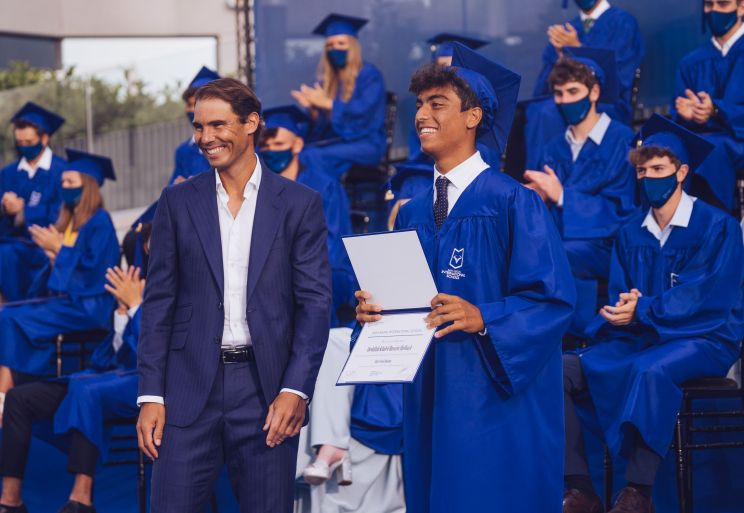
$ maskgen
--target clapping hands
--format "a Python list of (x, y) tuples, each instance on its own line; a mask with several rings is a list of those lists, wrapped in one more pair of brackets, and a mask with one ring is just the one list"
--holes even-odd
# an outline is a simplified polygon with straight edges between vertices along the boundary
[(638, 289), (634, 288), (629, 292), (620, 294), (619, 299), (614, 306), (605, 305), (599, 312), (601, 316), (614, 326), (624, 326), (628, 325), (632, 322), (635, 315), (638, 299), (643, 295)]
[(688, 121), (703, 125), (709, 121), (715, 111), (715, 107), (710, 96), (707, 92), (703, 91), (696, 94), (691, 89), (685, 89), (685, 97), (677, 97), (675, 101), (675, 108), (680, 117)]
[(320, 84), (316, 82), (313, 87), (302, 84), (299, 90), (295, 90), (291, 91), (291, 94), (296, 101), (304, 108), (313, 109), (332, 110), (333, 101), (325, 92)]

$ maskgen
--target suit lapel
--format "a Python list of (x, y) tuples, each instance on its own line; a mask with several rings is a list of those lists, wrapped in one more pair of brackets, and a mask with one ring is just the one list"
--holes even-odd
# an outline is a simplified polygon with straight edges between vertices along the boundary
[[(285, 206), (280, 200), (280, 194), (284, 187), (279, 178), (270, 172), (262, 171), (261, 181), (258, 192), (250, 250), (250, 260), (248, 273), (247, 298), (250, 300), (273, 243), (277, 230), (282, 222)], [(267, 169), (264, 165), (263, 169)]]
[(194, 188), (193, 199), (187, 205), (191, 220), (204, 251), (211, 271), (220, 291), (220, 296), (224, 295), (224, 276), (222, 260), (221, 242), (216, 190), (214, 172), (206, 172), (189, 182)]

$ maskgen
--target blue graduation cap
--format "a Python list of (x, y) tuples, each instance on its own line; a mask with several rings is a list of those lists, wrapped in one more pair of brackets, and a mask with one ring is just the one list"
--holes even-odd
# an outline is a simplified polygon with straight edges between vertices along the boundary
[(357, 38), (359, 30), (368, 23), (367, 19), (333, 13), (327, 16), (313, 31), (313, 34), (328, 37), (338, 35), (349, 35)]
[(265, 109), (263, 113), (265, 126), (267, 128), (284, 128), (303, 138), (305, 137), (310, 123), (310, 119), (306, 112), (294, 105), (286, 105)]
[(136, 230), (139, 226), (143, 224), (152, 222), (158, 205), (158, 200), (157, 200), (149, 206), (137, 219), (131, 226), (131, 228)]
[(81, 151), (67, 148), (66, 151), (68, 163), (66, 169), (80, 172), (91, 176), (97, 180), (99, 186), (102, 186), (106, 179), (116, 181), (113, 164), (110, 158)]
[(566, 47), (564, 50), (565, 55), (570, 58), (585, 65), (591, 69), (600, 84), (601, 92), (599, 101), (603, 103), (615, 103), (618, 99), (620, 95), (620, 89), (615, 52), (612, 50), (600, 48), (580, 47)]
[(634, 147), (658, 147), (666, 149), (673, 153), (683, 164), (687, 164), (692, 172), (698, 168), (715, 148), (713, 144), (693, 132), (674, 122), (658, 114), (654, 114), (641, 128), (634, 141)]
[(478, 98), (483, 112), (483, 118), (478, 130), (478, 142), (495, 149), (500, 153), (504, 150), (515, 112), (521, 76), (457, 42), (453, 42), (453, 54), (452, 67), (457, 68), (457, 74), (468, 83)]
[(488, 41), (466, 36), (449, 33), (439, 33), (426, 41), (431, 45), (432, 49), (433, 58), (452, 56), (452, 42), (458, 42), (473, 50), (476, 50), (488, 44)]
[(205, 66), (203, 66), (189, 84), (189, 88), (198, 88), (203, 86), (222, 77), (218, 73), (210, 69)]
[(65, 119), (57, 114), (46, 109), (34, 103), (29, 101), (11, 118), (11, 123), (24, 122), (32, 124), (40, 129), (45, 133), (50, 136), (60, 128), (65, 123)]

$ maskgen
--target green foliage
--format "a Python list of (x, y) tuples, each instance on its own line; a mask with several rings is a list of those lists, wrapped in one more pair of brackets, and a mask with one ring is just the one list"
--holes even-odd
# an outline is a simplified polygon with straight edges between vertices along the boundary
[[(55, 141), (84, 137), (86, 133), (85, 86), (90, 86), (94, 134), (178, 119), (183, 116), (183, 106), (180, 96), (181, 83), (154, 93), (149, 91), (144, 82), (138, 81), (128, 85), (108, 82), (95, 77), (87, 79), (76, 76), (74, 68), (58, 72), (33, 68), (26, 63), (13, 63), (9, 70), (0, 70), (0, 123), (6, 123), (26, 101), (33, 101), (65, 117), (66, 122), (54, 136)], [(6, 162), (15, 158), (12, 127), (8, 124), (5, 129), (0, 129), (0, 161)]]

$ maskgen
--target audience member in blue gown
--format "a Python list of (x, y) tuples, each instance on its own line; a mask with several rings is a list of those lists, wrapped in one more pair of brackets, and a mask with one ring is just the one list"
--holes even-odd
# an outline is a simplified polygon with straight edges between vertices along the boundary
[[(631, 14), (610, 4), (607, 0), (575, 0), (580, 13), (568, 23), (552, 25), (548, 30), (549, 43), (544, 50), (542, 58), (543, 66), (535, 85), (533, 97), (548, 96), (552, 94), (548, 80), (551, 70), (562, 54), (565, 48), (576, 47), (602, 48), (614, 51), (617, 64), (618, 76), (620, 86), (619, 95), (615, 102), (601, 107), (614, 119), (625, 124), (630, 124), (633, 115), (631, 105), (632, 89), (636, 71), (640, 66), (645, 53), (645, 48), (641, 32), (637, 21)], [(546, 98), (546, 100), (532, 102), (527, 106), (525, 136), (527, 143), (527, 167), (533, 169), (536, 165), (543, 147), (548, 142), (565, 131), (565, 124), (553, 102)], [(568, 3), (564, 0), (564, 9)]]
[(49, 145), (51, 136), (61, 127), (65, 120), (58, 115), (28, 101), (11, 119), (19, 159), (0, 170), (0, 291), (7, 302), (25, 299), (35, 274), (46, 264), (46, 257), (30, 240), (27, 227), (34, 225), (46, 226), (56, 221), (60, 205), (60, 176), (65, 164), (65, 160), (54, 154)]
[(303, 83), (299, 90), (292, 91), (292, 95), (299, 104), (307, 110), (312, 121), (306, 145), (302, 155), (302, 163), (307, 167), (318, 170), (337, 180), (354, 164), (374, 166), (380, 162), (386, 150), (385, 120), (386, 106), (386, 91), (382, 75), (376, 66), (362, 60), (362, 51), (357, 32), (368, 22), (363, 19), (330, 13), (312, 33), (325, 37), (325, 49), (321, 57), (318, 71), (319, 79), (312, 87)]
[(106, 460), (113, 429), (104, 423), (113, 419), (135, 417), (138, 411), (136, 405), (137, 384), (136, 365), (136, 350), (140, 320), (140, 307), (144, 286), (144, 270), (134, 265), (138, 255), (147, 254), (148, 233), (140, 232), (124, 242), (124, 253), (129, 265), (126, 271), (116, 267), (106, 270), (106, 289), (116, 300), (117, 306), (113, 316), (113, 332), (97, 346), (84, 370), (62, 378), (33, 382), (14, 387), (7, 395), (2, 436), (2, 462), (3, 492), (0, 501), (0, 511), (7, 513), (25, 513), (21, 491), (31, 440), (32, 426), (39, 421), (51, 423), (53, 436), (66, 440), (68, 447), (68, 471), (75, 476), (68, 502), (61, 507), (59, 513), (94, 513), (92, 492), (97, 463)]
[(715, 150), (695, 174), (707, 183), (710, 192), (703, 197), (713, 202), (718, 201), (727, 211), (733, 208), (735, 196), (736, 171), (744, 168), (744, 36), (744, 23), (744, 0), (732, 0), (723, 2), (704, 1), (705, 21), (713, 36), (709, 41), (683, 58), (679, 65), (676, 78), (673, 105), (674, 119), (689, 129), (700, 134), (715, 145)]
[[(211, 169), (209, 163), (195, 143), (193, 135), (177, 147), (174, 158), (175, 166), (168, 185), (177, 184), (193, 176)], [(206, 67), (202, 67), (182, 95), (185, 106), (185, 112), (190, 125), (193, 122), (196, 92), (198, 88), (220, 77), (218, 73)]]
[(601, 511), (601, 502), (590, 482), (577, 406), (602, 433), (612, 455), (627, 458), (626, 482), (610, 513), (653, 511), (651, 492), (659, 465), (670, 446), (676, 418), (682, 403), (681, 384), (695, 378), (724, 376), (738, 357), (744, 329), (744, 251), (740, 226), (733, 217), (684, 192), (682, 185), (688, 175), (694, 172), (711, 152), (712, 144), (657, 114), (645, 124), (629, 157), (636, 169), (640, 190), (649, 209), (632, 218), (620, 231), (613, 250), (609, 288), (612, 305), (604, 306), (587, 330), (597, 343), (577, 354), (564, 354), (564, 397), (566, 425), (565, 502), (573, 513)]
[(635, 211), (635, 174), (627, 159), (627, 155), (633, 135), (631, 129), (597, 110), (599, 102), (609, 103), (617, 97), (614, 52), (589, 48), (578, 48), (565, 51), (568, 56), (557, 61), (550, 76), (555, 102), (568, 127), (564, 133), (554, 139), (544, 148), (537, 171), (525, 171), (526, 186), (537, 191), (547, 204), (560, 232), (577, 286), (577, 304), (571, 332), (580, 338), (586, 325), (596, 314), (599, 282), (606, 282), (609, 275), (611, 249), (615, 233)]
[(114, 227), (108, 212), (104, 209), (100, 189), (106, 179), (115, 180), (113, 165), (109, 158), (69, 149), (67, 153), (69, 163), (63, 173), (61, 194), (63, 206), (55, 226), (30, 226), (29, 231), (34, 243), (43, 250), (48, 260), (45, 269), (38, 275), (32, 288), (32, 295), (37, 299), (4, 305), (0, 311), (0, 394), (6, 393), (18, 379), (25, 380), (29, 376), (42, 376), (52, 374), (55, 335), (73, 331), (83, 331), (108, 327), (114, 303), (113, 297), (105, 291), (105, 271), (120, 261), (119, 247)]
[(321, 194), (328, 232), (327, 239), (329, 256), (332, 272), (333, 298), (331, 327), (339, 326), (338, 309), (346, 306), (350, 311), (355, 303), (354, 292), (356, 283), (341, 237), (352, 233), (349, 201), (347, 195), (340, 182), (331, 178), (320, 170), (302, 164), (302, 154), (309, 122), (308, 115), (296, 106), (283, 106), (264, 110), (264, 124), (259, 141), (260, 157), (269, 170), (291, 180), (301, 183)]

